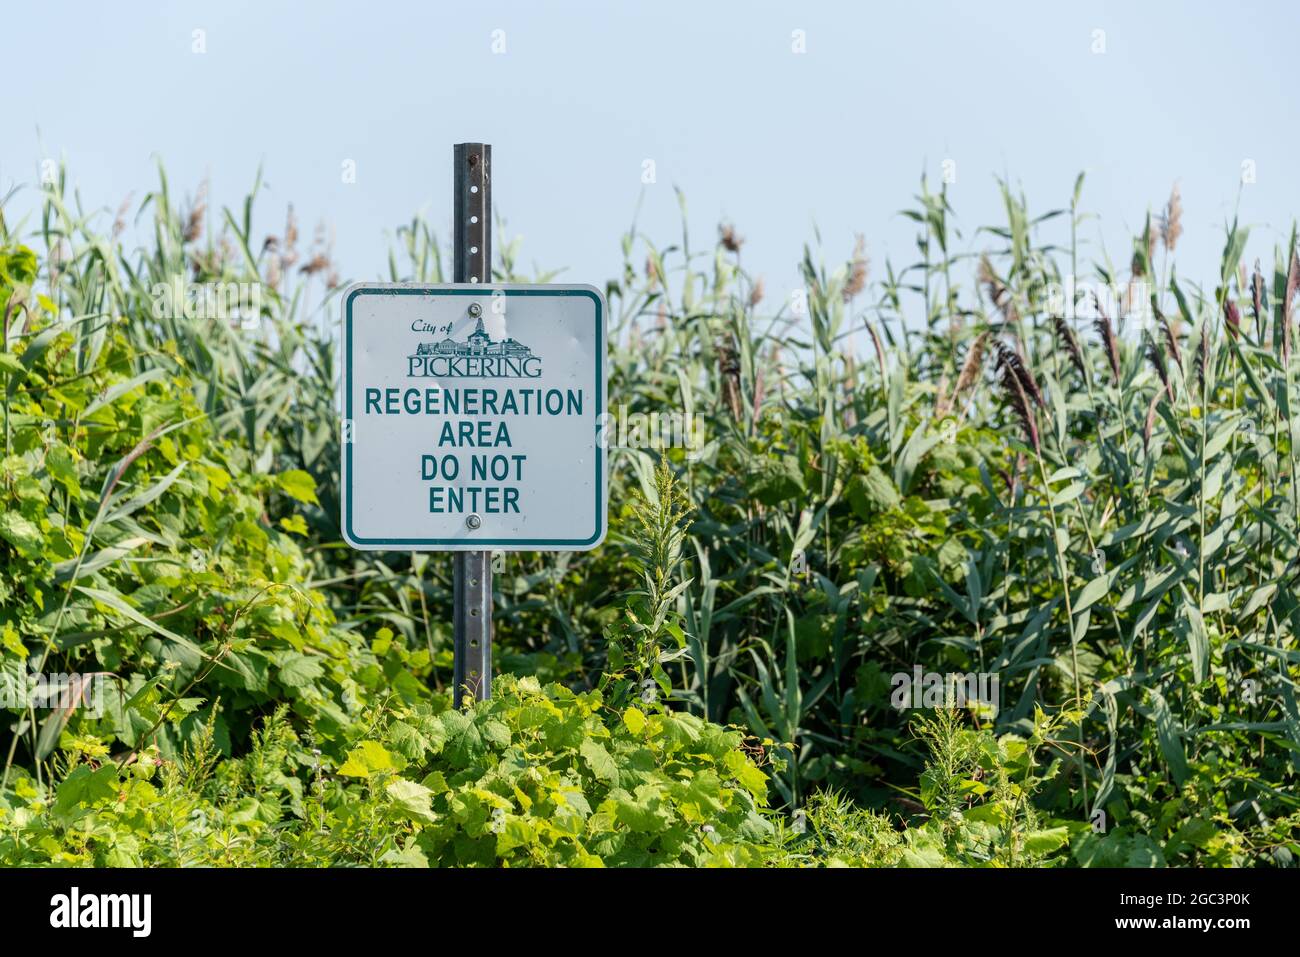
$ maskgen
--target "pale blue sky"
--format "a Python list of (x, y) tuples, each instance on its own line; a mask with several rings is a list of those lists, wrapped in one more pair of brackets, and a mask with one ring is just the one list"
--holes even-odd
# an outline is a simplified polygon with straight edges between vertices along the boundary
[[(567, 268), (563, 280), (602, 284), (620, 265), (618, 241), (637, 207), (644, 159), (655, 160), (658, 182), (645, 188), (640, 225), (662, 245), (679, 236), (674, 184), (687, 194), (694, 245), (712, 244), (719, 219), (732, 219), (746, 239), (745, 264), (765, 277), (774, 299), (794, 285), (802, 244), (818, 225), (829, 258), (845, 259), (862, 231), (878, 277), (887, 255), (900, 267), (914, 259), (913, 227), (896, 213), (911, 200), (924, 165), (937, 180), (944, 158), (958, 164), (951, 195), (967, 249), (982, 242), (973, 229), (1001, 217), (995, 175), (1022, 185), (1036, 211), (1066, 204), (1077, 171), (1089, 172), (1083, 205), (1103, 218), (1083, 234), (1127, 263), (1128, 233), (1180, 183), (1185, 211), (1180, 272), (1210, 280), (1240, 188), (1242, 221), (1256, 227), (1248, 255), (1265, 255), (1300, 210), (1299, 150), (1291, 68), (1300, 16), (1289, 3), (858, 3), (660, 2), (288, 3), (225, 1), (22, 5), (5, 10), (5, 131), (0, 143), (0, 191), (36, 182), (42, 157), (65, 157), (85, 201), (112, 211), (133, 190), (137, 200), (156, 182), (152, 156), (163, 157), (175, 190), (187, 195), (210, 175), (214, 204), (236, 205), (262, 164), (266, 181), (258, 233), (280, 230), (286, 202), (294, 202), (306, 238), (320, 219), (334, 226), (336, 259), (345, 278), (374, 278), (384, 271), (387, 234), (421, 209), (448, 238), (451, 144), (480, 138), (494, 145), (496, 209), (523, 238), (523, 261)], [(11, 221), (32, 205), (28, 187), (6, 207)], [(1254, 160), (1258, 182), (1238, 187), (1245, 159)], [(205, 29), (207, 53), (191, 53), (194, 29)], [(356, 160), (357, 182), (342, 183), (341, 163)], [(807, 53), (791, 52), (793, 30), (805, 30)], [(492, 31), (505, 31), (506, 53), (492, 53)], [(1094, 30), (1105, 30), (1105, 53), (1093, 54)]]

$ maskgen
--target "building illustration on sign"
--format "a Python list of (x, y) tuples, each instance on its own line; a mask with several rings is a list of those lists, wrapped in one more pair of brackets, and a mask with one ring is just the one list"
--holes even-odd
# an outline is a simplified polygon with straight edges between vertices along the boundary
[(408, 377), (513, 377), (536, 378), (542, 374), (540, 356), (535, 355), (529, 347), (510, 337), (495, 342), (484, 328), (483, 319), (479, 318), (475, 329), (463, 343), (448, 336), (439, 341), (418, 344), (415, 354), (408, 356)]

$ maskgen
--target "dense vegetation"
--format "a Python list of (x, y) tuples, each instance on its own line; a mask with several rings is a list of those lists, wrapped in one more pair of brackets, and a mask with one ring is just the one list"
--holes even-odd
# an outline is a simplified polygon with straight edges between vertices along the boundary
[[(200, 197), (182, 211), (163, 182), (136, 210), (154, 240), (133, 252), (52, 184), (35, 230), (0, 224), (4, 456), (0, 498), (0, 679), (12, 692), (32, 671), (107, 675), (104, 713), (9, 707), (0, 730), (0, 864), (84, 864), (1291, 865), (1300, 849), (1297, 577), (1300, 573), (1293, 306), (1300, 275), (1294, 239), (1267, 268), (1242, 264), (1247, 229), (1228, 228), (1221, 273), (1199, 288), (1177, 277), (1178, 198), (1147, 223), (1124, 267), (1092, 263), (1087, 279), (1120, 295), (1087, 295), (1077, 237), (1082, 179), (1068, 208), (1037, 216), (1005, 188), (1006, 224), (981, 230), (985, 252), (961, 255), (946, 195), (923, 188), (914, 209), (920, 260), (871, 284), (862, 247), (835, 269), (805, 254), (803, 298), (769, 307), (730, 227), (705, 252), (624, 236), (624, 272), (611, 283), (611, 404), (635, 413), (691, 411), (705, 423), (701, 449), (616, 449), (611, 459), (611, 540), (592, 554), (512, 554), (495, 580), (499, 679), (490, 703), (452, 710), (447, 556), (355, 553), (339, 542), (334, 270), (323, 242), (301, 251), (292, 216), (282, 236), (252, 236), (253, 197), (214, 224)], [(159, 308), (155, 286), (175, 280), (263, 284), (260, 322), (230, 321)], [(996, 675), (998, 700), (961, 709), (894, 707), (892, 675), (923, 672)], [(438, 244), (420, 219), (399, 230), (390, 279), (444, 280)], [(523, 281), (515, 254), (506, 244), (496, 278)]]

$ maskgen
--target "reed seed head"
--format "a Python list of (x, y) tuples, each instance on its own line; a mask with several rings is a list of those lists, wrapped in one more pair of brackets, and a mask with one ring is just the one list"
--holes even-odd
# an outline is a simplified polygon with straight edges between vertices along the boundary
[(1175, 183), (1161, 220), (1160, 236), (1164, 246), (1168, 252), (1172, 253), (1183, 231), (1181, 222), (1183, 211), (1178, 185)]
[(843, 298), (845, 302), (850, 302), (865, 289), (869, 273), (869, 258), (866, 252), (865, 238), (862, 234), (858, 234), (856, 240), (848, 277), (843, 290)]
[(738, 234), (733, 224), (729, 223), (724, 223), (719, 226), (720, 242), (726, 250), (732, 253), (739, 253), (745, 241), (743, 237)]

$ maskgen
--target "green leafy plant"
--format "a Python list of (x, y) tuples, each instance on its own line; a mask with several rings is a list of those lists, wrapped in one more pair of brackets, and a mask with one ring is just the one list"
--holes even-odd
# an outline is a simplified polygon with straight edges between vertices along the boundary
[[(139, 208), (153, 239), (135, 251), (69, 198), (60, 172), (30, 236), (0, 228), (4, 455), (0, 487), (0, 687), (14, 688), (34, 671), (104, 677), (105, 709), (7, 707), (0, 722), (2, 860), (106, 863), (111, 836), (123, 837), (118, 862), (483, 863), (630, 862), (1293, 865), (1298, 851), (1297, 544), (1295, 308), (1300, 272), (1295, 236), (1251, 267), (1249, 230), (1229, 222), (1219, 271), (1197, 287), (1176, 271), (1179, 203), (1144, 219), (1129, 261), (1087, 263), (1083, 177), (1062, 208), (1039, 213), (1011, 186), (999, 183), (1005, 218), (963, 239), (946, 191), (925, 183), (906, 214), (919, 230), (915, 261), (885, 262), (873, 280), (862, 246), (838, 258), (810, 246), (802, 259), (804, 316), (769, 301), (730, 241), (658, 245), (633, 228), (622, 238), (623, 268), (610, 281), (610, 393), (628, 413), (689, 411), (700, 423), (698, 448), (611, 448), (611, 541), (590, 554), (511, 554), (494, 596), (495, 654), (511, 704), (451, 713), (450, 565), (442, 556), (352, 552), (339, 541), (333, 309), (339, 279), (323, 248), (301, 249), (295, 221), (269, 238), (252, 232), (260, 183), (240, 208), (209, 218), (198, 198), (180, 204), (163, 175)], [(1002, 700), (971, 723), (925, 724), (890, 703), (890, 674), (922, 670), (997, 674)], [(581, 789), (592, 812), (570, 838), (547, 830), (502, 781), (516, 757), (546, 763)], [(177, 281), (260, 283), (260, 314), (239, 322), (159, 308), (158, 288)], [(440, 281), (442, 256), (429, 224), (418, 218), (398, 231), (388, 279)], [(580, 747), (540, 750), (522, 712), (581, 723), (614, 761), (600, 778)], [(603, 829), (600, 807), (650, 784), (665, 817), (649, 830)], [(503, 850), (476, 817), (499, 797), (524, 842)], [(449, 752), (433, 726), (468, 721), (482, 750)], [(707, 781), (712, 833), (674, 782)], [(516, 244), (504, 241), (494, 279), (524, 281)], [(549, 810), (551, 797), (530, 780), (520, 790)], [(714, 750), (676, 741), (693, 728)], [(426, 740), (403, 751), (401, 724)]]

